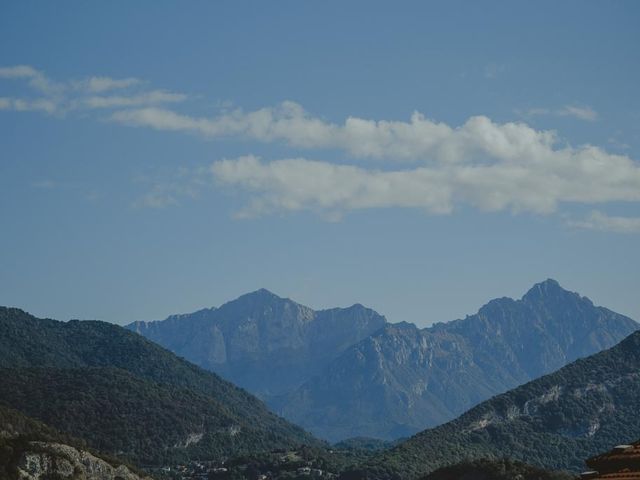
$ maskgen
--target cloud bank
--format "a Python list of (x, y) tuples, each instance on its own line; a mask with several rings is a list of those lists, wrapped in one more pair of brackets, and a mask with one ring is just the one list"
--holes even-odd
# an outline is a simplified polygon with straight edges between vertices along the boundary
[(376, 161), (374, 168), (309, 160), (302, 158), (278, 160), (268, 163), (249, 157), (219, 162), (212, 170), (219, 183), (250, 191), (252, 199), (240, 214), (248, 216), (277, 211), (313, 210), (333, 215), (364, 208), (403, 207), (421, 208), (430, 213), (439, 214), (453, 212), (457, 206), (470, 206), (485, 211), (529, 212), (547, 214), (555, 212), (561, 203), (599, 204), (616, 201), (640, 202), (640, 168), (630, 157), (609, 153), (601, 148), (589, 145), (575, 147), (561, 142), (555, 132), (535, 129), (522, 122), (497, 123), (485, 116), (473, 116), (458, 127), (434, 121), (417, 112), (406, 122), (349, 117), (341, 124), (331, 123), (311, 115), (295, 102), (285, 102), (278, 106), (249, 112), (238, 110), (212, 118), (194, 117), (161, 108), (130, 109), (113, 113), (112, 119), (128, 125), (163, 130), (196, 133), (210, 138), (239, 137), (267, 143), (279, 141), (300, 149), (335, 149), (344, 152), (351, 159), (371, 159)]
[(279, 211), (295, 211), (308, 210), (337, 215), (353, 210), (371, 208), (404, 207), (419, 208), (433, 214), (447, 214), (462, 206), (471, 206), (483, 211), (497, 211), (528, 212), (543, 214), (555, 212), (561, 203), (569, 202), (593, 204), (614, 201), (640, 201), (640, 169), (624, 157), (612, 158), (597, 149), (593, 148), (576, 155), (565, 152), (544, 162), (533, 163), (453, 164), (388, 171), (367, 169), (299, 158), (278, 160), (267, 163), (254, 156), (219, 161), (212, 164), (211, 171), (217, 182), (249, 191), (252, 195), (250, 203), (240, 212), (241, 216), (250, 216)]
[[(482, 211), (504, 211), (549, 214), (555, 212), (565, 203), (599, 205), (611, 202), (640, 202), (640, 166), (628, 156), (610, 153), (593, 145), (573, 146), (563, 142), (555, 131), (538, 130), (523, 122), (498, 123), (485, 116), (472, 116), (460, 125), (451, 125), (431, 119), (416, 110), (406, 121), (362, 118), (352, 115), (337, 123), (310, 114), (300, 104), (290, 101), (252, 111), (237, 109), (210, 116), (195, 116), (169, 107), (189, 100), (186, 94), (148, 88), (146, 82), (133, 77), (119, 79), (101, 76), (55, 82), (33, 67), (23, 65), (0, 68), (0, 80), (23, 82), (34, 95), (17, 97), (0, 97), (0, 110), (37, 111), (47, 114), (62, 114), (78, 110), (85, 112), (107, 112), (108, 119), (122, 125), (193, 134), (212, 139), (232, 137), (259, 143), (282, 143), (298, 150), (341, 152), (344, 159), (342, 164), (303, 158), (286, 158), (267, 162), (253, 155), (215, 162), (206, 174), (198, 173), (196, 177), (213, 175), (217, 184), (248, 192), (250, 200), (239, 214), (251, 216), (281, 211), (315, 211), (334, 219), (352, 210), (396, 207), (421, 209), (432, 214), (447, 214), (468, 205)], [(178, 180), (169, 186), (156, 185), (141, 204), (158, 207), (175, 204), (180, 196), (191, 195), (203, 186), (192, 182), (185, 191)], [(587, 220), (573, 223), (575, 227), (619, 231), (636, 231), (636, 219), (608, 216), (596, 210)], [(589, 107), (568, 105), (561, 108), (531, 110), (530, 115), (561, 115), (592, 121), (597, 119), (597, 113)]]
[(343, 124), (330, 123), (311, 115), (295, 102), (287, 101), (275, 107), (269, 107), (250, 112), (239, 110), (212, 118), (193, 117), (162, 108), (150, 108), (132, 109), (115, 112), (111, 120), (132, 126), (142, 126), (161, 130), (190, 132), (213, 138), (237, 136), (261, 142), (283, 141), (293, 147), (308, 149), (342, 149), (352, 157), (424, 162), (433, 161), (452, 163), (464, 162), (471, 156), (489, 155), (502, 158), (529, 157), (548, 151), (557, 140), (554, 131), (537, 131), (523, 123), (496, 124), (484, 116), (475, 116), (468, 119), (462, 126), (454, 128), (444, 123), (431, 120), (415, 111), (408, 122), (366, 119), (355, 117), (348, 117)]

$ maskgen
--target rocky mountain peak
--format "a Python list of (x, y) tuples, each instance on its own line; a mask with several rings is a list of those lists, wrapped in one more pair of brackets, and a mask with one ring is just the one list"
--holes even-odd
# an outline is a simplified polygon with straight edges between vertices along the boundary
[(356, 435), (390, 439), (412, 434), (421, 428), (432, 426), (455, 417), (469, 407), (498, 393), (553, 371), (574, 360), (610, 347), (639, 327), (633, 320), (600, 307), (594, 307), (590, 300), (562, 288), (557, 281), (549, 279), (533, 286), (520, 300), (504, 297), (491, 300), (476, 313), (463, 319), (419, 329), (416, 325), (404, 322), (387, 324), (331, 362), (321, 375), (307, 381), (278, 406), (278, 412), (322, 437), (334, 440)]
[(340, 308), (342, 307), (337, 307), (318, 311), (318, 313), (331, 316), (338, 314), (342, 316), (345, 321), (353, 322), (355, 318), (365, 318), (374, 317), (379, 319), (381, 325), (386, 323), (386, 318), (374, 310), (359, 303), (357, 303), (348, 307)]
[(306, 321), (312, 317), (312, 311), (309, 309), (287, 298), (281, 297), (263, 288), (243, 295), (222, 305), (218, 310), (217, 317), (220, 319), (232, 320), (230, 319), (262, 318), (266, 312), (271, 312), (266, 315), (265, 319), (270, 319), (276, 312), (280, 312), (279, 316), (282, 312), (287, 311), (292, 315), (300, 316), (300, 319)]
[(536, 303), (541, 301), (558, 300), (574, 298), (581, 298), (578, 294), (564, 289), (556, 280), (550, 278), (542, 282), (535, 284), (522, 298), (523, 301), (530, 303)]
[(244, 301), (266, 301), (287, 300), (264, 288), (261, 288), (252, 292), (242, 295), (231, 302)]
[(413, 334), (419, 332), (420, 330), (415, 324), (404, 321), (394, 323), (389, 323), (385, 324), (384, 328), (384, 332), (388, 334), (396, 334), (409, 333)]

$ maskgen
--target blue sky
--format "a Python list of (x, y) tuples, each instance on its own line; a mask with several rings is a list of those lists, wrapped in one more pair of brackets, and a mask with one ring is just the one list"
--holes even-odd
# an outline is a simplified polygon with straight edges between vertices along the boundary
[(521, 295), (534, 283), (550, 277), (608, 307), (640, 320), (640, 94), (640, 5), (636, 2), (230, 2), (65, 2), (3, 2), (0, 8), (0, 304), (18, 306), (38, 315), (59, 318), (97, 318), (119, 323), (157, 318), (219, 304), (262, 286), (315, 308), (364, 303), (394, 320), (426, 325), (470, 314), (492, 297)]

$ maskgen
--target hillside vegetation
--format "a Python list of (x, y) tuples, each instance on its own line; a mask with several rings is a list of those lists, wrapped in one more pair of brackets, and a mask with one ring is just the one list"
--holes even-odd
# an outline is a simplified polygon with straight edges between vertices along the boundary
[(211, 458), (279, 448), (292, 448), (301, 444), (323, 445), (310, 435), (268, 411), (260, 401), (245, 391), (190, 363), (136, 334), (116, 325), (94, 321), (61, 322), (36, 318), (18, 309), (0, 308), (0, 365), (5, 386), (0, 392), (1, 401), (39, 420), (46, 421), (62, 432), (72, 434), (86, 441), (88, 445), (112, 454), (119, 454), (138, 463), (162, 463), (180, 458)]
[(136, 468), (126, 464), (122, 460), (88, 449), (85, 442), (61, 433), (47, 425), (26, 416), (16, 410), (0, 405), (0, 480), (29, 480), (33, 478), (40, 478), (48, 480), (74, 480), (78, 479), (95, 480), (104, 480), (108, 478), (127, 480), (139, 480), (145, 476)]
[(482, 403), (453, 421), (420, 433), (390, 450), (383, 452), (351, 475), (357, 478), (418, 478), (441, 467), (472, 459), (498, 459), (507, 457), (549, 469), (579, 471), (584, 469), (584, 460), (617, 444), (627, 443), (640, 437), (640, 332), (636, 332), (611, 349), (577, 361), (552, 374), (540, 378)]

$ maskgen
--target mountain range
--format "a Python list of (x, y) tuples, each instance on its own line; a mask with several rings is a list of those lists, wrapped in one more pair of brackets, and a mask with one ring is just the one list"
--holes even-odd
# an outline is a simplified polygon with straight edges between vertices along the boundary
[[(237, 374), (253, 385), (279, 410), (322, 433), (325, 438), (352, 436), (353, 431), (389, 439), (420, 429), (421, 422), (445, 423), (423, 431), (404, 441), (387, 442), (364, 437), (354, 438), (331, 447), (269, 411), (262, 402), (248, 392), (127, 329), (106, 322), (41, 320), (19, 309), (0, 307), (0, 478), (73, 478), (86, 469), (106, 472), (104, 478), (138, 479), (140, 475), (123, 461), (149, 466), (173, 465), (193, 460), (227, 461), (230, 476), (261, 475), (277, 471), (285, 478), (304, 468), (323, 469), (345, 480), (411, 480), (419, 478), (511, 478), (567, 478), (550, 470), (581, 471), (585, 457), (640, 438), (640, 332), (636, 323), (548, 280), (534, 286), (519, 300), (504, 298), (491, 301), (470, 317), (421, 329), (409, 323), (388, 323), (382, 316), (360, 305), (317, 312), (261, 289), (220, 307), (156, 322), (131, 324), (129, 328), (161, 335), (168, 325), (173, 329), (173, 342), (188, 351), (199, 331), (202, 359), (221, 359), (228, 375)], [(206, 332), (219, 334), (219, 344), (210, 345)], [(270, 361), (284, 379), (270, 376)], [(287, 363), (301, 359), (288, 376)]]
[(589, 299), (564, 289), (554, 280), (549, 279), (533, 286), (521, 299), (500, 298), (490, 301), (475, 314), (462, 319), (421, 329), (410, 323), (390, 323), (381, 315), (360, 305), (317, 312), (264, 290), (245, 295), (218, 308), (207, 309), (154, 322), (134, 322), (127, 327), (260, 396), (278, 413), (322, 438), (337, 441), (352, 437), (372, 437), (390, 440), (406, 436), (450, 420), (483, 400), (559, 368), (574, 360), (611, 347), (639, 327), (629, 318), (593, 304)]

